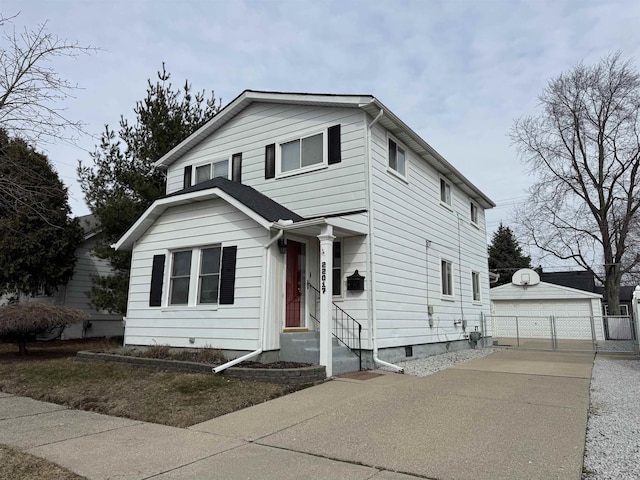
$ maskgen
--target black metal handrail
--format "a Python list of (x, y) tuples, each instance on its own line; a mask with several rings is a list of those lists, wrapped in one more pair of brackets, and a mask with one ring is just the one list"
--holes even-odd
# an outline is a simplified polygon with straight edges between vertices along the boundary
[[(332, 301), (333, 308), (332, 313), (333, 324), (332, 335), (341, 343), (351, 350), (359, 358), (359, 370), (362, 370), (362, 354), (361, 343), (362, 325), (334, 302)], [(308, 288), (315, 292), (313, 310), (309, 315), (319, 326), (320, 322), (318, 308), (320, 300), (320, 291), (309, 282), (307, 282)]]

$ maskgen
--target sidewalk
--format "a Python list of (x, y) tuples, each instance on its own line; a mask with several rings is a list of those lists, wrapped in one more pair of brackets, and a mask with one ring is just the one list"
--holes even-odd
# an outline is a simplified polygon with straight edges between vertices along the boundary
[(0, 393), (0, 441), (53, 461), (91, 479), (143, 479), (326, 478), (396, 480), (418, 477), (437, 479), (580, 479), (589, 399), (589, 387), (593, 354), (538, 352), (503, 350), (487, 357), (461, 364), (425, 378), (379, 372), (364, 380), (342, 378), (184, 429), (162, 426), (79, 411)]

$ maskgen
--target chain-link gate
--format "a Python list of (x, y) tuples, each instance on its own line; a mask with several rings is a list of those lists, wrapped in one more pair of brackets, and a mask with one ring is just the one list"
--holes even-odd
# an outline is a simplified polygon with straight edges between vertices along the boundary
[(533, 349), (556, 350), (590, 351), (639, 353), (638, 348), (636, 325), (632, 318), (628, 316), (597, 316), (593, 317), (577, 316), (524, 316), (488, 315), (485, 320), (493, 326), (492, 336), (495, 345)]

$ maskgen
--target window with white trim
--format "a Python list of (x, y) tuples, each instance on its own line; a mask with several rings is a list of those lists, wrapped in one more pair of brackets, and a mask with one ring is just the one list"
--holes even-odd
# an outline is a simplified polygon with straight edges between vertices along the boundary
[(283, 174), (294, 172), (312, 170), (327, 164), (324, 138), (325, 132), (320, 132), (289, 141), (283, 142), (278, 145), (278, 150), (279, 154), (278, 161), (278, 173)]
[(451, 261), (445, 260), (441, 260), (441, 291), (442, 295), (447, 296), (453, 296), (453, 265)]
[(470, 219), (473, 224), (478, 225), (479, 214), (479, 210), (477, 205), (473, 202), (470, 202)]
[[(221, 246), (209, 246), (173, 252), (171, 258), (171, 269), (168, 305), (217, 304), (219, 299), (221, 264)], [(190, 292), (197, 292), (193, 296)]]
[(229, 159), (225, 159), (201, 165), (195, 166), (195, 174), (193, 182), (194, 185), (218, 177), (229, 178)]
[(333, 293), (332, 291), (333, 296), (341, 296), (342, 292), (342, 243), (339, 241), (334, 241), (333, 244)]
[(198, 304), (218, 304), (218, 298), (220, 278), (221, 254), (221, 247), (212, 247), (201, 249), (201, 257), (199, 274), (198, 299)]
[(393, 170), (403, 176), (406, 176), (406, 152), (404, 148), (399, 145), (393, 139), (389, 138), (388, 141), (388, 166)]
[(472, 297), (474, 302), (479, 302), (481, 301), (480, 278), (480, 273), (478, 272), (472, 271)]
[(445, 179), (441, 178), (440, 181), (440, 198), (441, 202), (449, 206), (453, 205), (452, 204), (451, 185)]
[(192, 250), (182, 251), (173, 252), (170, 282), (169, 305), (188, 305), (191, 269)]

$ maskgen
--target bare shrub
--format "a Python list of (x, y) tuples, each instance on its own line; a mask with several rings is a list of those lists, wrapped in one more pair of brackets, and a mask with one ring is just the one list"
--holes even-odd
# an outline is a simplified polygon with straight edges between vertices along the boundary
[(36, 336), (50, 334), (57, 330), (61, 330), (69, 324), (82, 322), (88, 320), (89, 316), (86, 312), (76, 309), (38, 302), (30, 302), (0, 306), (0, 341), (18, 344), (20, 354), (27, 354), (26, 342), (35, 340)]

